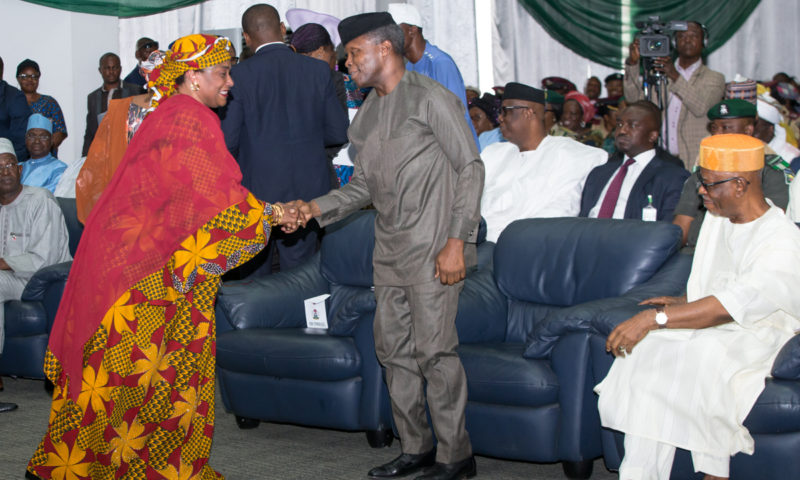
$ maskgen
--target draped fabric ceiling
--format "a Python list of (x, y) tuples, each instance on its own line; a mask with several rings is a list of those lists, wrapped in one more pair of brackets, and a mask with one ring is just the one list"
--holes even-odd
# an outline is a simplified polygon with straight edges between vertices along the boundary
[(205, 0), (25, 0), (31, 3), (54, 8), (76, 12), (120, 17), (122, 18), (154, 14), (199, 3)]
[(551, 36), (576, 53), (601, 64), (614, 68), (621, 68), (626, 54), (626, 47), (637, 31), (636, 22), (647, 21), (650, 16), (660, 15), (662, 21), (677, 20), (697, 21), (704, 24), (710, 32), (708, 45), (704, 52), (706, 56), (725, 43), (739, 28), (758, 5), (760, 0), (737, 0), (734, 7), (732, 2), (716, 0), (519, 0), (522, 5)]

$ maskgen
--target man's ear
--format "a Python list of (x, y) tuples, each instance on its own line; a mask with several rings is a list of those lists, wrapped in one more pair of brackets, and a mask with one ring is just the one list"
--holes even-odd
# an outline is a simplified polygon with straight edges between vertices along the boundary
[(754, 130), (754, 125), (755, 124), (751, 123), (744, 127), (744, 133), (749, 136), (753, 136)]
[(659, 136), (659, 132), (654, 130), (649, 133), (648, 137), (648, 141), (653, 144), (655, 145), (657, 142)]
[(281, 22), (280, 25), (281, 35), (284, 40), (286, 37), (286, 28), (284, 22)]

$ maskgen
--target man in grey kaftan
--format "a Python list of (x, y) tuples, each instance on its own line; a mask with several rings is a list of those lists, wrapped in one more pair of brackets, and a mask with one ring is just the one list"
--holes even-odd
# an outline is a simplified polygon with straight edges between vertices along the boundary
[[(405, 71), (402, 55), (402, 31), (379, 13), (360, 15), (343, 20), (339, 27), (348, 55), (348, 68), (359, 86), (374, 86), (347, 132), (358, 153), (351, 182), (299, 208), (325, 225), (345, 217), (353, 211), (372, 203), (377, 211), (373, 260), (377, 305), (374, 330), (377, 356), (385, 368), (395, 422), (402, 442), (403, 456), (370, 471), (370, 478), (389, 478), (407, 475), (435, 463), (420, 479), (460, 478), (475, 471), (470, 442), (463, 423), (467, 393), (465, 373), (455, 350), (458, 342), (455, 326), (457, 301), (467, 267), (476, 263), (475, 245), (484, 170), (464, 114), (464, 108), (459, 99), (440, 84), (415, 72)], [(425, 413), (425, 385), (427, 381), (427, 401), (439, 446), (435, 449)], [(393, 37), (381, 37), (387, 28), (399, 31), (399, 46)]]

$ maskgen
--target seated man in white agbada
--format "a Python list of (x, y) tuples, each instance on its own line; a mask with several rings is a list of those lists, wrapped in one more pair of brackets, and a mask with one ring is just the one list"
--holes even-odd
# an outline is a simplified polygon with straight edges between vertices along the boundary
[(481, 202), (481, 213), (487, 224), (487, 240), (495, 242), (507, 225), (518, 219), (544, 217), (574, 217), (579, 214), (581, 197), (584, 184), (589, 173), (593, 168), (607, 161), (608, 155), (604, 150), (584, 145), (570, 138), (548, 136), (544, 126), (545, 91), (512, 81), (505, 86), (500, 117), (501, 134), (509, 141), (490, 145), (480, 153), (485, 166), (485, 184)]
[[(34, 273), (42, 267), (70, 260), (67, 229), (62, 212), (53, 195), (47, 189), (20, 184), (23, 166), (19, 164), (11, 141), (5, 138), (0, 138), (0, 354), (2, 354), (4, 339), (4, 309), (3, 302), (20, 299), (25, 286)], [(0, 412), (15, 408), (15, 404), (0, 404)]]
[(625, 454), (619, 471), (621, 479), (669, 479), (676, 447), (691, 451), (695, 471), (706, 473), (706, 479), (729, 478), (730, 457), (740, 452), (752, 455), (755, 443), (743, 423), (765, 386), (765, 380), (781, 347), (800, 329), (800, 297), (795, 293), (800, 280), (800, 230), (784, 215), (783, 211), (764, 198), (760, 177), (764, 164), (764, 143), (748, 135), (726, 134), (704, 138), (700, 146), (698, 190), (708, 211), (699, 236), (685, 297), (658, 297), (642, 302), (657, 307), (643, 311), (617, 326), (607, 338), (606, 349), (617, 356), (606, 378), (594, 389), (600, 394), (598, 405), (603, 426), (625, 433)]

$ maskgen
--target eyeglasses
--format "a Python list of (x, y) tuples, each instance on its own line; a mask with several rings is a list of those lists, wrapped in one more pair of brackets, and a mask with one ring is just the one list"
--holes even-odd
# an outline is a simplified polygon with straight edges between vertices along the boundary
[(501, 108), (500, 115), (503, 116), (513, 113), (513, 110), (520, 109), (528, 109), (532, 108), (528, 106), (516, 105), (513, 105), (509, 106), (502, 106)]
[(37, 80), (40, 78), (40, 74), (19, 74), (21, 75), (17, 75), (17, 78), (22, 80), (29, 79), (33, 79)]
[(750, 185), (749, 181), (739, 176), (737, 176), (715, 182), (707, 183), (701, 178), (703, 177), (698, 177), (697, 184), (698, 190), (701, 186), (709, 192), (711, 188), (721, 184), (735, 180), (741, 180)]
[(19, 163), (16, 163), (12, 164), (0, 165), (0, 173), (10, 173), (19, 167)]
[(27, 133), (25, 137), (30, 140), (37, 140), (46, 141), (50, 139), (52, 134), (48, 133), (37, 134), (33, 133)]
[(159, 45), (158, 42), (149, 42), (144, 44), (137, 49), (137, 51), (147, 49), (158, 49)]

